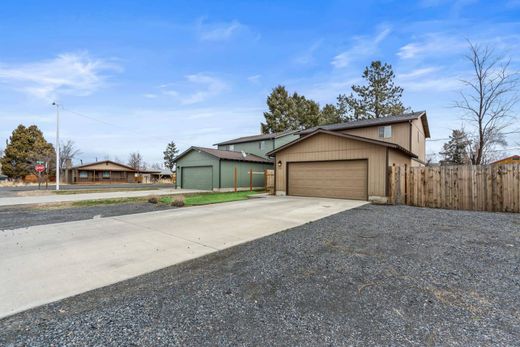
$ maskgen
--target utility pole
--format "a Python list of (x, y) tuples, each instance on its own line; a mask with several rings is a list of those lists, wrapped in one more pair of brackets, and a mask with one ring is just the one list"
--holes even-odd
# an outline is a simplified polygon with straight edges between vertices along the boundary
[(56, 122), (57, 120), (56, 129), (56, 191), (60, 190), (60, 152), (59, 131), (59, 106), (60, 105), (55, 102), (53, 102), (52, 106), (56, 106)]

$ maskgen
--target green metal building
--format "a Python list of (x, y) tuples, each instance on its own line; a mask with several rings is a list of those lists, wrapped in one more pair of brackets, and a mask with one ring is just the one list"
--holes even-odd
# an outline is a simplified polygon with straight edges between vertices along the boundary
[[(230, 191), (235, 189), (235, 179), (238, 190), (249, 189), (252, 182), (253, 188), (259, 189), (264, 187), (264, 170), (273, 169), (273, 164), (271, 160), (256, 155), (238, 151), (219, 150), (219, 149), (199, 147), (191, 147), (176, 158), (177, 188), (222, 191)], [(254, 173), (250, 176), (250, 170)]]

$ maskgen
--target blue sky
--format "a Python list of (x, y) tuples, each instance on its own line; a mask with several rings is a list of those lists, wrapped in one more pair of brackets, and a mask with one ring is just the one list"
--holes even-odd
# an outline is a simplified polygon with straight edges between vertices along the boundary
[[(79, 158), (87, 161), (108, 157), (126, 160), (130, 152), (139, 151), (149, 163), (162, 162), (162, 152), (169, 140), (175, 140), (181, 150), (193, 145), (208, 146), (225, 139), (258, 133), (266, 98), (274, 86), (281, 84), (323, 104), (335, 101), (338, 93), (349, 93), (351, 84), (361, 82), (362, 69), (376, 58), (392, 64), (399, 84), (404, 88), (404, 103), (413, 110), (427, 110), (433, 139), (447, 138), (451, 129), (462, 125), (460, 112), (450, 107), (461, 87), (459, 80), (472, 72), (463, 56), (467, 50), (467, 39), (484, 44), (493, 44), (500, 53), (512, 56), (513, 69), (520, 69), (520, 1), (425, 0), (421, 1), (234, 1), (6, 1), (0, 3), (0, 122), (0, 140), (2, 144), (18, 124), (38, 124), (48, 139), (55, 141), (55, 112), (50, 103), (56, 99), (62, 106), (61, 139), (73, 139), (83, 153)], [(430, 141), (426, 152), (437, 152), (444, 141)], [(520, 140), (517, 134), (509, 138), (512, 147)]]

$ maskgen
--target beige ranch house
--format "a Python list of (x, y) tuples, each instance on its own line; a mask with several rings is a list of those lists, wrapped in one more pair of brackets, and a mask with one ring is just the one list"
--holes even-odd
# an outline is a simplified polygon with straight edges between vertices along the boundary
[(425, 166), (425, 140), (430, 137), (426, 112), (415, 112), (408, 114), (322, 126), (301, 131), (299, 138), (268, 153), (268, 155), (275, 158), (275, 190), (277, 195), (287, 195), (354, 199), (386, 202), (388, 193), (387, 176), (388, 168), (393, 165)]
[[(71, 167), (65, 170), (65, 182), (72, 184), (112, 183), (131, 183), (142, 182), (143, 177), (146, 177), (159, 172), (157, 171), (139, 171), (129, 166), (109, 160), (105, 160)], [(149, 183), (145, 181), (144, 183)]]

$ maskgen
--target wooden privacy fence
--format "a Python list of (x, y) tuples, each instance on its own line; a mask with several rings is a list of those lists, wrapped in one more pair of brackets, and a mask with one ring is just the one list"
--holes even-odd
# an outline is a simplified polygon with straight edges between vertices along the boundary
[(270, 194), (274, 194), (275, 193), (274, 170), (265, 170), (265, 191)]
[(389, 167), (388, 188), (389, 202), (393, 204), (405, 204), (414, 206), (451, 209), (502, 212), (520, 212), (520, 164), (508, 164), (506, 165), (474, 166), (470, 165), (452, 166), (419, 167), (393, 166)]

